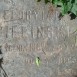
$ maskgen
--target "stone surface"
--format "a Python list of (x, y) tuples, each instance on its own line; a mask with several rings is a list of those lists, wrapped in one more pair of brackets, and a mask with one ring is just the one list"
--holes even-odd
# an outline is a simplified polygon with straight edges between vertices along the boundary
[[(58, 19), (59, 11), (50, 4), (45, 5), (43, 2), (38, 3), (34, 0), (0, 0), (0, 47), (3, 49), (1, 50), (3, 54), (0, 55), (3, 55), (3, 62), (2, 66), (5, 71), (5, 73), (4, 72), (1, 68), (0, 73), (0, 77), (6, 77), (3, 75), (5, 74), (6, 76), (7, 77), (71, 77), (76, 75), (77, 71), (77, 18), (71, 21), (69, 15), (65, 15), (61, 20)], [(38, 67), (36, 63), (36, 58), (39, 57), (40, 59), (40, 63)]]

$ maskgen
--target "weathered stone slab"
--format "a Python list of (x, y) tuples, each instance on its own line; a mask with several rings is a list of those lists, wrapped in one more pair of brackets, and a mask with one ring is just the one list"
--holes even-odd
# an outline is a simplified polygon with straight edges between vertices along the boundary
[[(3, 66), (4, 72), (1, 68), (0, 74), (1, 73), (0, 77), (22, 77), (67, 77), (71, 76), (76, 75), (77, 65), (77, 23), (77, 19), (73, 20), (70, 20), (70, 16), (66, 15), (60, 20), (58, 19), (59, 13), (59, 11), (55, 8), (50, 5), (52, 4), (47, 4), (46, 6), (43, 2), (39, 3), (38, 3), (34, 0), (1, 0), (0, 3), (0, 41), (1, 53), (0, 54), (3, 55), (3, 59), (2, 58), (2, 55), (0, 59), (3, 60), (2, 68)], [(36, 63), (36, 58), (38, 57), (40, 58), (40, 62), (39, 67)]]

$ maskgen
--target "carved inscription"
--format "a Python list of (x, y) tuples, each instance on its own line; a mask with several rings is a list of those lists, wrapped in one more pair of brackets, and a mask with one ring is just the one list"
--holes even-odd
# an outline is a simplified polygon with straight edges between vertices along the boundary
[(43, 42), (31, 43), (26, 45), (22, 45), (16, 44), (18, 45), (7, 44), (6, 42), (5, 47), (6, 51), (15, 51), (16, 50), (20, 52), (22, 51), (26, 52), (29, 51), (27, 52), (32, 51), (37, 51), (35, 52), (44, 50), (47, 44), (46, 42), (42, 41)]
[[(43, 38), (47, 38), (52, 35), (52, 29), (51, 32), (47, 30), (50, 30), (48, 29), (52, 27), (47, 26), (36, 26), (38, 27), (33, 26), (29, 26), (28, 30), (27, 27), (28, 26), (21, 26), (17, 25), (19, 26), (16, 25), (14, 26), (6, 26), (3, 28), (4, 27), (0, 27), (1, 31), (0, 29), (0, 34), (4, 36), (6, 37), (4, 38), (23, 38), (27, 39), (31, 38), (34, 39)], [(28, 34), (28, 32), (29, 32), (29, 33)]]
[(63, 57), (63, 54), (60, 53), (59, 60), (58, 64), (61, 65), (62, 64), (66, 64), (67, 67), (67, 65), (72, 63), (72, 64), (76, 62), (77, 60), (74, 56), (73, 58), (70, 54), (70, 57), (66, 58), (68, 57)]
[(37, 20), (41, 20), (41, 22), (47, 19), (48, 18), (49, 18), (48, 14), (49, 16), (49, 12), (48, 11), (46, 15), (45, 12), (45, 10), (43, 8), (40, 13), (40, 10), (36, 8), (29, 10), (25, 10), (14, 8), (16, 9), (12, 10), (14, 9), (8, 10), (5, 9), (3, 12), (3, 17), (5, 22), (16, 21), (17, 20), (27, 22), (25, 21), (30, 22), (33, 20), (35, 21), (33, 22), (39, 21)]
[[(45, 5), (39, 2), (40, 3), (36, 3), (36, 1), (32, 0), (1, 0), (0, 7), (1, 5), (0, 12), (0, 45), (2, 46), (3, 58), (3, 65), (7, 71), (8, 76), (11, 77), (22, 77), (27, 76), (31, 77), (32, 76), (37, 76), (38, 73), (38, 77), (44, 76), (49, 77), (61, 77), (65, 76), (66, 77), (71, 77), (64, 74), (68, 74), (72, 73), (72, 68), (76, 66), (77, 63), (76, 54), (75, 55), (77, 48), (74, 47), (77, 47), (77, 36), (75, 36), (76, 31), (72, 33), (72, 30), (74, 30), (74, 27), (72, 28), (70, 23), (70, 26), (68, 26), (69, 24), (65, 21), (67, 18), (64, 19), (64, 17), (60, 20), (57, 18), (59, 14), (59, 10), (52, 6), (51, 4)], [(40, 63), (39, 69), (36, 63), (36, 58), (39, 57), (40, 59)], [(40, 66), (41, 67), (43, 68), (40, 69)], [(20, 70), (15, 70), (18, 69)], [(9, 74), (12, 73), (11, 75)], [(32, 71), (33, 69), (33, 73)], [(14, 72), (14, 76), (13, 74)], [(10, 70), (7, 70), (8, 69)], [(27, 69), (29, 70), (26, 70)], [(23, 75), (20, 75), (21, 74)]]
[[(25, 11), (19, 10), (15, 9), (17, 10), (4, 10), (4, 15), (3, 16), (5, 21), (12, 21), (19, 20), (30, 21), (32, 17), (34, 20), (37, 20), (38, 16), (38, 14), (35, 10), (31, 10)], [(42, 11), (41, 15), (42, 15), (41, 19), (44, 19), (44, 15), (43, 17), (44, 13)]]

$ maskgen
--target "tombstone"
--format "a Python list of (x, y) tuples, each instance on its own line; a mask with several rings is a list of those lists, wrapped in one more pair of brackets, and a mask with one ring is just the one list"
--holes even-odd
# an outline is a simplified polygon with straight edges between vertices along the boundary
[(45, 5), (43, 1), (39, 2), (39, 3), (34, 0), (1, 0), (0, 3), (0, 45), (2, 49), (0, 53), (3, 55), (3, 63), (1, 64), (7, 76), (4, 76), (3, 73), (0, 72), (0, 73), (2, 77), (69, 77), (76, 76), (77, 70), (77, 30), (77, 18), (73, 20), (70, 20), (70, 16), (69, 15), (65, 15), (60, 21), (58, 17), (59, 15), (59, 9), (58, 9), (54, 7), (50, 4)]

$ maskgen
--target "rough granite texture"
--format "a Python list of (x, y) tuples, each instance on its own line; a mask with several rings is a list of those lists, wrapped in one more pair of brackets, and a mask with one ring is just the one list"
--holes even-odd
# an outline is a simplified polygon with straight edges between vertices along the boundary
[[(3, 55), (3, 59), (2, 68), (3, 66), (4, 71), (2, 69), (0, 69), (0, 77), (70, 77), (76, 77), (77, 71), (77, 18), (71, 21), (69, 15), (65, 15), (60, 21), (58, 18), (59, 14), (59, 10), (55, 8), (49, 4), (46, 5), (42, 2), (37, 3), (36, 0), (0, 0), (0, 45), (2, 53), (0, 57), (0, 59)], [(36, 58), (38, 57), (40, 58), (40, 62), (39, 67), (36, 63)], [(5, 76), (3, 75), (5, 70)]]

